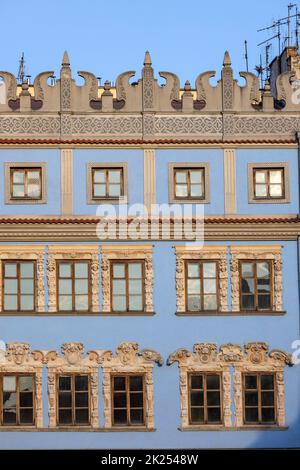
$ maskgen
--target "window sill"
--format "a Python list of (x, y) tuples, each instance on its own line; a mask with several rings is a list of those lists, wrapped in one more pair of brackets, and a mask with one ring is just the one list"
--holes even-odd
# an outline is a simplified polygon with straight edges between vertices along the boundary
[(283, 316), (287, 314), (287, 312), (285, 311), (262, 311), (260, 312), (256, 311), (250, 312), (252, 311), (243, 311), (235, 312), (231, 311), (225, 312), (212, 311), (210, 312), (175, 312), (176, 316), (180, 316), (184, 317), (189, 316), (191, 317), (196, 316), (216, 316), (225, 317), (248, 316)]
[(152, 316), (156, 315), (156, 312), (50, 312), (0, 312), (0, 317), (14, 317), (18, 316), (25, 317), (55, 317), (59, 316), (66, 317), (94, 317), (115, 316), (119, 316), (123, 317), (130, 316)]
[(200, 425), (198, 426), (192, 425), (187, 427), (179, 427), (178, 430), (182, 432), (229, 432), (252, 431), (285, 431), (290, 428), (286, 426), (268, 425), (270, 426), (260, 425), (255, 425), (251, 426), (247, 425), (240, 427), (227, 427), (220, 425)]
[(148, 428), (143, 426), (139, 427), (115, 427), (107, 428), (101, 427), (97, 428), (93, 428), (89, 426), (74, 426), (64, 427), (46, 428), (48, 427), (42, 428), (38, 428), (30, 426), (26, 427), (27, 426), (22, 426), (18, 427), (14, 426), (0, 426), (0, 432), (93, 432), (97, 433), (108, 432), (154, 432), (157, 430), (154, 428)]
[(122, 197), (112, 198), (97, 198), (88, 200), (88, 205), (111, 204), (117, 205), (122, 204), (126, 204), (128, 200), (127, 196), (120, 196)]

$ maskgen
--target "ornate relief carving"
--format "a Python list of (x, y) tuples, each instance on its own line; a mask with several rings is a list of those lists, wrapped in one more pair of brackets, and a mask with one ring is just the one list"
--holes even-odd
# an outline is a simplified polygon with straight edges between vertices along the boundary
[(112, 428), (112, 421), (111, 404), (112, 400), (111, 389), (111, 375), (114, 373), (128, 373), (145, 374), (146, 421), (144, 426), (149, 429), (154, 429), (154, 403), (153, 380), (152, 376), (153, 364), (155, 362), (159, 365), (163, 365), (163, 359), (157, 352), (148, 349), (139, 351), (138, 343), (124, 342), (117, 347), (115, 356), (103, 356), (104, 358), (102, 363), (103, 371), (103, 392), (104, 414), (104, 428)]
[(74, 259), (85, 260), (90, 260), (91, 288), (91, 312), (99, 312), (99, 262), (98, 255), (99, 249), (97, 245), (49, 245), (48, 250), (47, 270), (48, 292), (48, 304), (49, 312), (56, 312), (58, 307), (57, 305), (56, 266), (58, 260), (70, 260)]
[[(17, 245), (17, 249), (15, 245), (0, 245), (0, 277), (2, 280), (2, 260), (29, 260), (36, 261), (36, 308), (37, 312), (45, 312), (44, 288), (45, 280), (44, 268), (45, 258), (45, 247), (38, 245)], [(3, 294), (2, 289), (2, 283), (0, 283), (0, 312), (2, 309), (2, 298)]]
[(276, 245), (270, 245), (258, 246), (260, 245), (248, 246), (243, 246), (231, 246), (231, 286), (232, 306), (232, 310), (236, 312), (240, 311), (240, 281), (239, 264), (240, 260), (271, 260), (273, 263), (273, 306), (272, 310), (276, 312), (283, 312), (283, 302), (282, 293), (283, 289), (282, 284), (282, 256), (281, 254), (282, 246)]
[(276, 381), (278, 393), (277, 399), (278, 413), (278, 426), (284, 426), (285, 422), (284, 407), (284, 381), (283, 372), (284, 366), (293, 364), (292, 356), (282, 351), (275, 350), (270, 352), (267, 343), (248, 343), (243, 350), (241, 346), (232, 344), (226, 344), (221, 346), (218, 352), (216, 344), (204, 343), (194, 344), (193, 352), (183, 349), (179, 349), (169, 356), (167, 363), (169, 365), (178, 362), (180, 374), (181, 418), (182, 428), (189, 428), (188, 396), (189, 392), (188, 387), (188, 374), (192, 372), (218, 372), (222, 374), (223, 400), (223, 419), (225, 427), (231, 427), (231, 375), (230, 368), (234, 366), (233, 383), (234, 387), (235, 425), (237, 428), (243, 426), (243, 402), (242, 373), (249, 372), (271, 371), (276, 373)]
[(102, 245), (102, 259), (101, 263), (102, 273), (102, 285), (103, 307), (104, 312), (111, 312), (111, 306), (110, 265), (110, 260), (120, 260), (124, 259), (133, 260), (145, 260), (145, 312), (154, 312), (153, 299), (153, 282), (152, 245)]
[(86, 116), (72, 116), (72, 131), (74, 135), (81, 135), (83, 134), (96, 136), (113, 134), (111, 135), (138, 135), (142, 134), (142, 117), (138, 116), (99, 116), (93, 115), (92, 117)]
[(196, 135), (200, 136), (207, 135), (221, 135), (223, 128), (221, 116), (212, 116), (206, 115), (204, 116), (155, 116), (155, 134), (162, 135)]
[(27, 343), (12, 342), (14, 343), (7, 343), (5, 354), (0, 356), (0, 373), (7, 373), (34, 374), (35, 390), (35, 425), (38, 429), (43, 427), (43, 411), (42, 388), (42, 372), (44, 361), (45, 351), (31, 351), (30, 345)]
[(177, 312), (182, 313), (187, 311), (187, 307), (185, 304), (186, 293), (185, 292), (185, 260), (216, 260), (218, 264), (219, 275), (218, 279), (219, 285), (218, 284), (219, 296), (219, 312), (228, 312), (227, 295), (227, 280), (228, 276), (227, 271), (227, 246), (201, 246), (197, 249), (195, 245), (189, 246), (181, 246), (175, 246), (176, 258), (176, 290)]
[(52, 136), (60, 134), (60, 118), (55, 116), (23, 116), (0, 116), (0, 135), (11, 136), (15, 135), (19, 137), (21, 136), (28, 137), (28, 135), (45, 136), (50, 135)]

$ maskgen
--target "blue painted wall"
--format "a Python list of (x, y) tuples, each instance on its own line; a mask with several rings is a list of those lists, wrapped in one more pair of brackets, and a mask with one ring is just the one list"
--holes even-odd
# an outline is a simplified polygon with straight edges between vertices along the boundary
[[(237, 209), (239, 214), (297, 214), (299, 211), (299, 185), (298, 174), (297, 149), (265, 149), (241, 149), (237, 150), (236, 155), (237, 181)], [(288, 162), (290, 169), (289, 181), (290, 183), (290, 203), (282, 204), (249, 204), (248, 193), (248, 163), (259, 163), (262, 162), (268, 162), (273, 163)]]
[[(1, 184), (0, 197), (0, 215), (59, 215), (61, 212), (61, 199), (60, 160), (60, 150), (44, 149), (4, 149), (0, 151), (0, 180)], [(5, 204), (5, 162), (45, 162), (47, 170), (47, 191), (48, 195), (46, 204)]]
[[(175, 285), (175, 257), (172, 242), (155, 243), (154, 252), (154, 271), (155, 275), (154, 300), (156, 315), (152, 317), (54, 317), (39, 318), (35, 317), (14, 318), (0, 317), (0, 339), (6, 341), (29, 341), (34, 349), (59, 349), (64, 341), (82, 341), (87, 351), (94, 348), (106, 348), (114, 350), (119, 343), (125, 340), (137, 341), (141, 348), (150, 347), (161, 353), (165, 361), (170, 353), (181, 347), (191, 350), (195, 342), (215, 342), (219, 345), (229, 342), (237, 343), (242, 345), (250, 341), (264, 341), (270, 344), (270, 349), (280, 348), (291, 352), (291, 343), (299, 337), (299, 298), (297, 282), (297, 242), (283, 242), (283, 270), (284, 304), (287, 314), (281, 317), (186, 317), (175, 317), (176, 304)], [(247, 447), (255, 446), (264, 447), (300, 446), (300, 394), (295, 391), (300, 389), (299, 366), (285, 369), (286, 410), (286, 424), (290, 428), (286, 431), (197, 432), (182, 433), (177, 429), (180, 424), (179, 374), (177, 365), (154, 367), (155, 405), (155, 419), (157, 431), (153, 433), (44, 433), (0, 433), (0, 448), (112, 448), (158, 448)], [(46, 374), (44, 388), (44, 405), (45, 425), (48, 421), (47, 416)], [(103, 425), (103, 412), (102, 399), (100, 394), (100, 420)]]
[(74, 214), (79, 215), (96, 215), (97, 204), (87, 204), (87, 163), (108, 162), (128, 162), (128, 204), (143, 204), (144, 196), (143, 179), (144, 169), (143, 150), (138, 150), (124, 149), (118, 150), (102, 150), (88, 149), (86, 150), (74, 150), (73, 154), (74, 190)]

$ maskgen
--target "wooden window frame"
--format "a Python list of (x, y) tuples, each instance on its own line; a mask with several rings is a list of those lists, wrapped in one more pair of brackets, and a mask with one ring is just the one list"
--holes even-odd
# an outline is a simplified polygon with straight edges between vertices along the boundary
[[(20, 299), (21, 295), (20, 288), (20, 263), (33, 263), (34, 279), (33, 277), (34, 283), (34, 292), (33, 296), (34, 302), (34, 310), (25, 310), (24, 313), (31, 313), (37, 311), (37, 265), (36, 260), (25, 259), (19, 260), (21, 259), (4, 259), (0, 262), (2, 262), (2, 293), (3, 291), (2, 300), (2, 312), (21, 312), (20, 305)], [(5, 279), (17, 279), (18, 291), (18, 310), (5, 310), (4, 305), (5, 307)], [(7, 278), (5, 275), (5, 264), (17, 264), (17, 278)]]
[[(256, 162), (252, 163), (248, 163), (248, 204), (286, 204), (290, 203), (290, 175), (289, 162)], [(267, 198), (268, 197), (256, 197), (255, 192), (255, 170), (260, 171), (264, 170), (266, 171), (279, 170), (283, 170), (283, 177), (282, 186), (284, 190), (284, 196)]]
[[(47, 176), (47, 164), (44, 162), (10, 162), (5, 164), (5, 204), (23, 205), (38, 204), (47, 204), (47, 186), (46, 182)], [(27, 172), (31, 170), (34, 171), (39, 170), (40, 174), (40, 196), (37, 198), (28, 197), (24, 196), (20, 197), (14, 197), (12, 191), (12, 178), (13, 172), (18, 170)]]
[[(255, 313), (256, 312), (273, 312), (274, 309), (273, 304), (274, 294), (274, 290), (273, 261), (270, 259), (240, 259), (239, 262), (239, 279), (240, 305), (241, 311), (251, 312)], [(270, 279), (270, 308), (266, 309), (262, 309), (258, 308), (258, 295), (257, 272), (257, 263), (266, 263), (269, 265)], [(243, 280), (242, 271), (242, 264), (251, 264), (255, 266), (254, 271), (254, 277), (250, 279), (254, 279), (254, 299), (255, 309), (247, 309), (243, 308), (242, 303), (243, 294), (242, 291), (242, 278)]]
[[(124, 314), (133, 312), (134, 313), (142, 313), (146, 311), (145, 300), (145, 260), (141, 259), (115, 259), (110, 261), (110, 286), (111, 292), (110, 290), (111, 304), (111, 311), (115, 314)], [(142, 310), (129, 310), (129, 288), (128, 267), (129, 264), (142, 264)], [(119, 310), (115, 311), (113, 308), (113, 280), (115, 279), (113, 275), (113, 268), (114, 264), (125, 264), (125, 278), (121, 279), (125, 279), (126, 287), (126, 310), (123, 311)]]
[[(0, 426), (3, 427), (35, 427), (36, 425), (36, 373), (16, 372), (9, 372), (1, 371), (0, 376)], [(3, 386), (3, 377), (6, 376), (16, 377), (16, 411), (17, 423), (3, 423), (3, 414), (4, 410), (3, 405), (3, 393), (4, 395)], [(32, 392), (33, 398), (33, 407), (21, 407), (27, 409), (33, 409), (33, 422), (29, 424), (24, 423), (20, 423), (20, 394), (19, 377), (32, 377), (33, 388)]]
[[(100, 200), (106, 200), (108, 201), (113, 200), (124, 197), (124, 168), (122, 167), (109, 167), (101, 168), (93, 167), (91, 168), (92, 174), (92, 199), (97, 201)], [(111, 171), (120, 171), (120, 196), (110, 196), (109, 193), (109, 172)], [(105, 174), (105, 179), (106, 195), (104, 196), (95, 196), (94, 191), (94, 187), (95, 183), (94, 176), (96, 171), (103, 171)]]
[[(207, 162), (173, 162), (169, 164), (169, 203), (172, 204), (210, 204), (210, 164)], [(201, 197), (176, 197), (175, 176), (175, 171), (187, 171), (189, 172), (195, 170), (202, 170), (203, 174), (203, 183), (204, 195)]]
[[(242, 387), (243, 395), (242, 393), (243, 407), (243, 420), (244, 426), (277, 426), (278, 424), (277, 394), (277, 381), (276, 372), (268, 371), (261, 371), (257, 372), (253, 371), (242, 372)], [(262, 393), (261, 386), (261, 375), (268, 375), (273, 376), (274, 386), (273, 390), (274, 396), (274, 407), (268, 407), (270, 408), (274, 408), (274, 422), (262, 422), (262, 416), (261, 393)], [(258, 418), (259, 418), (257, 422), (246, 422), (246, 415), (245, 394), (246, 390), (251, 390), (245, 388), (245, 376), (257, 376), (257, 383), (258, 385), (256, 390), (252, 389), (252, 391), (256, 391), (258, 394), (258, 406), (252, 408), (258, 408)]]
[[(42, 185), (42, 168), (40, 167), (11, 167), (10, 170), (10, 196), (11, 200), (17, 201), (20, 200), (40, 200), (42, 197), (43, 190)], [(35, 171), (39, 172), (39, 177), (40, 193), (38, 197), (32, 197), (28, 196), (28, 172), (30, 172), (31, 171)], [(14, 172), (23, 172), (24, 174), (24, 196), (13, 196), (13, 178)]]
[[(134, 372), (130, 373), (124, 373), (120, 372), (118, 373), (114, 373), (110, 374), (111, 386), (111, 417), (112, 427), (117, 428), (119, 427), (124, 428), (129, 427), (127, 428), (136, 427), (142, 428), (146, 427), (146, 408), (147, 404), (146, 399), (146, 392), (145, 373)], [(130, 414), (131, 409), (130, 402), (130, 398), (129, 377), (142, 377), (143, 385), (143, 424), (130, 424)], [(127, 424), (114, 424), (114, 377), (125, 377), (126, 398), (126, 402)]]
[[(91, 162), (87, 164), (87, 204), (98, 204), (102, 202), (112, 203), (117, 204), (122, 204), (127, 203), (128, 197), (128, 162)], [(122, 170), (121, 179), (121, 195), (116, 197), (114, 196), (94, 196), (94, 174), (95, 170), (105, 170), (107, 174), (110, 169), (111, 170)], [(106, 176), (106, 183), (107, 181), (107, 175)]]
[[(186, 313), (194, 313), (197, 311), (190, 311), (188, 308), (188, 264), (196, 264), (200, 266), (200, 278), (199, 276), (201, 288), (200, 292), (201, 306), (199, 312), (208, 313), (216, 311), (219, 312), (220, 310), (220, 303), (219, 280), (219, 260), (210, 259), (212, 260), (198, 259), (200, 260), (193, 259), (187, 260), (186, 258), (185, 263), (185, 297)], [(216, 290), (217, 310), (206, 310), (203, 308), (204, 304), (204, 298), (203, 287), (204, 283), (203, 272), (203, 264), (208, 263), (212, 263), (216, 264), (216, 278), (214, 278), (216, 282)], [(214, 295), (216, 294), (211, 294)]]
[[(255, 200), (284, 200), (285, 198), (285, 168), (281, 167), (275, 168), (258, 168), (254, 167), (253, 170), (253, 195)], [(278, 196), (274, 197), (270, 195), (270, 189), (271, 185), (270, 180), (270, 172), (272, 171), (280, 171), (281, 173), (281, 180), (282, 196)], [(265, 185), (267, 189), (267, 196), (257, 196), (256, 193), (256, 173), (258, 172), (264, 172), (266, 175), (266, 183), (261, 183), (261, 185)]]
[[(56, 287), (57, 285), (56, 294), (56, 303), (58, 311), (66, 313), (70, 313), (74, 312), (79, 313), (86, 313), (91, 312), (91, 287), (90, 289), (91, 283), (91, 261), (86, 259), (74, 259), (56, 259)], [(75, 285), (74, 266), (79, 263), (84, 263), (88, 264), (88, 310), (75, 310)], [(59, 309), (59, 298), (60, 294), (59, 285), (59, 279), (71, 279), (72, 283), (72, 310), (63, 310)], [(71, 278), (60, 278), (59, 270), (60, 264), (71, 264)]]
[[(91, 375), (88, 371), (87, 373), (81, 372), (65, 372), (61, 372), (56, 374), (56, 404), (57, 402), (56, 411), (56, 421), (57, 427), (61, 428), (68, 427), (91, 427)], [(75, 405), (75, 397), (76, 393), (75, 388), (75, 376), (87, 376), (88, 378), (88, 423), (81, 424), (75, 422), (75, 412), (77, 408)], [(59, 423), (59, 395), (60, 391), (59, 386), (59, 377), (71, 377), (71, 386), (72, 408), (71, 406), (72, 414), (72, 424), (63, 424)], [(77, 409), (82, 409), (81, 407)]]
[[(190, 426), (224, 426), (223, 405), (223, 377), (221, 372), (207, 371), (195, 371), (191, 372), (188, 372), (188, 417)], [(207, 405), (207, 376), (210, 375), (219, 376), (219, 382), (220, 404), (220, 414), (221, 418), (219, 422), (208, 422), (207, 417), (208, 413), (207, 411), (209, 407)], [(204, 403), (203, 407), (204, 413), (204, 423), (196, 423), (192, 421), (191, 416), (191, 390), (192, 392), (191, 384), (191, 380), (192, 376), (198, 376), (203, 375), (203, 393)], [(216, 407), (210, 407), (213, 408), (218, 408)]]
[[(194, 168), (189, 167), (185, 168), (182, 168), (174, 166), (173, 171), (173, 192), (174, 190), (173, 197), (174, 201), (182, 200), (193, 201), (201, 201), (205, 200), (206, 189), (205, 180), (205, 169), (204, 167)], [(195, 197), (191, 196), (191, 172), (194, 171), (201, 171), (202, 177), (203, 191), (203, 195), (201, 196)], [(176, 173), (178, 172), (183, 172), (187, 174), (187, 184), (186, 182), (187, 190), (187, 194), (189, 194), (185, 197), (179, 196), (176, 195)]]

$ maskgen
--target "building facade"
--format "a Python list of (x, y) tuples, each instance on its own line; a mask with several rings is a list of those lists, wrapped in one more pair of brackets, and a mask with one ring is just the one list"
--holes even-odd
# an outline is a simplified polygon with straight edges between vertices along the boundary
[(274, 93), (268, 81), (263, 91), (256, 76), (247, 72), (240, 73), (246, 84), (240, 85), (234, 76), (229, 53), (225, 53), (220, 79), (214, 87), (209, 83), (215, 72), (200, 73), (193, 88), (187, 81), (182, 89), (176, 74), (161, 71), (162, 85), (156, 80), (150, 57), (146, 52), (141, 78), (132, 82), (133, 70), (120, 74), (114, 87), (108, 82), (101, 87), (93, 73), (80, 71), (85, 83), (79, 87), (73, 79), (68, 54), (64, 53), (59, 80), (53, 80), (53, 72), (41, 72), (32, 84), (18, 84), (12, 73), (2, 72), (0, 115), (0, 341), (0, 448), (186, 448), (295, 447), (300, 445), (300, 378), (295, 351), (299, 337), (299, 159), (298, 138), (300, 119), (297, 83), (293, 69), (278, 76)]

